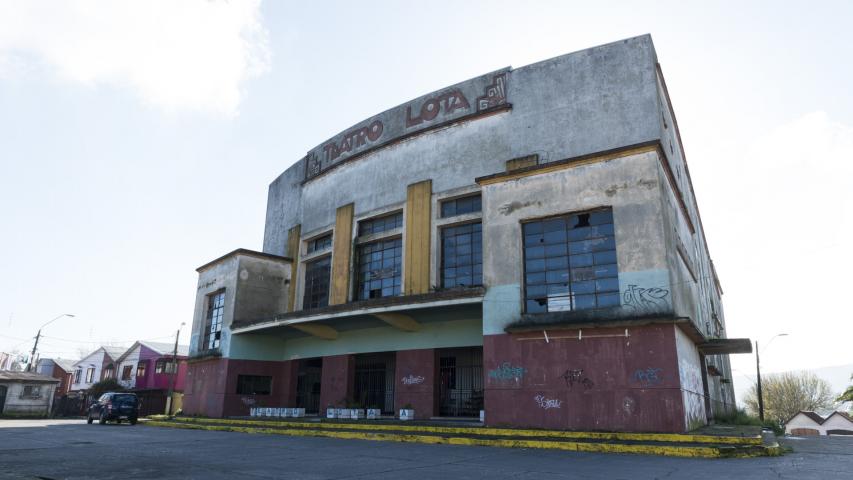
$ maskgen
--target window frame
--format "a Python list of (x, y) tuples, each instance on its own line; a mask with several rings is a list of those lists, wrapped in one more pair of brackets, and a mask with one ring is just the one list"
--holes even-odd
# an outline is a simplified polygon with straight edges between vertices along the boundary
[(137, 378), (145, 376), (148, 362), (146, 361), (138, 361), (136, 366), (135, 375)]
[[(402, 274), (404, 259), (402, 236), (398, 234), (393, 234), (385, 237), (375, 239), (357, 244), (355, 249), (354, 268), (355, 279), (354, 283), (354, 301), (360, 301), (397, 296), (402, 295)], [(363, 255), (362, 249), (381, 243), (394, 242), (395, 246), (388, 248), (381, 248), (381, 252), (400, 249), (400, 256), (394, 254), (392, 258), (399, 258), (399, 263), (395, 262), (391, 268), (398, 268), (397, 274), (390, 277), (391, 281), (391, 287), (380, 287), (380, 292), (386, 288), (391, 288), (393, 292), (389, 295), (381, 295), (378, 297), (370, 297), (369, 295), (365, 298), (361, 298), (362, 287), (365, 282), (362, 278), (362, 266), (361, 259)], [(385, 257), (384, 252), (380, 261), (384, 263)], [(381, 282), (388, 278), (379, 278)], [(371, 283), (375, 279), (371, 279), (366, 281)], [(395, 282), (395, 279), (399, 279), (399, 282)], [(372, 254), (377, 252), (369, 252)]]
[[(304, 261), (303, 266), (302, 298), (302, 310), (308, 310), (328, 306), (331, 290), (331, 280), (332, 258), (331, 251), (327, 253), (318, 255)], [(321, 262), (327, 262), (327, 273), (325, 277), (325, 302), (320, 301), (318, 305), (312, 305), (308, 297), (314, 293), (314, 288), (309, 288), (309, 281), (314, 279), (311, 276), (312, 272), (312, 268)]]
[[(480, 214), (482, 213), (482, 192), (478, 191), (474, 192), (439, 200), (438, 203), (438, 219), (446, 219), (453, 218), (458, 216)], [(464, 212), (458, 212), (457, 209), (459, 201), (476, 200), (478, 201), (474, 202), (480, 205), (478, 209)], [(445, 215), (445, 205), (454, 204), (453, 213)]]
[(86, 370), (85, 383), (93, 383), (94, 379), (95, 367), (88, 367)]
[[(268, 375), (248, 375), (238, 374), (237, 377), (235, 393), (238, 395), (250, 395), (254, 396), (259, 395), (272, 395), (273, 391), (273, 377)], [(256, 383), (260, 380), (268, 382), (267, 388), (265, 393), (257, 393)], [(245, 382), (249, 382), (251, 392), (249, 393), (242, 391), (243, 387), (247, 386)]]
[(133, 377), (133, 365), (129, 364), (127, 365), (123, 365), (122, 368), (121, 376), (120, 380), (127, 381), (131, 380)]
[[(616, 246), (615, 220), (612, 206), (599, 207), (521, 220), (520, 227), (522, 258), (521, 280), (522, 284), (521, 294), (522, 308), (522, 313), (535, 315), (559, 312), (567, 312), (588, 311), (621, 306), (621, 292), (619, 288), (619, 271), (618, 252)], [(592, 292), (596, 303), (594, 307), (575, 308), (575, 298), (577, 294), (573, 294), (571, 288), (572, 283), (576, 283), (572, 279), (572, 269), (570, 260), (566, 268), (568, 295), (570, 302), (570, 308), (566, 310), (557, 310), (549, 311), (546, 303), (546, 311), (536, 312), (530, 312), (528, 308), (528, 258), (526, 239), (525, 229), (526, 225), (539, 222), (543, 223), (550, 220), (561, 219), (568, 221), (572, 217), (587, 214), (599, 213), (597, 212), (609, 211), (613, 233), (602, 238), (613, 237), (612, 251), (615, 257), (613, 262), (601, 265), (616, 265), (615, 277), (601, 277), (607, 279), (614, 278), (616, 282), (616, 291)], [(598, 306), (598, 298), (600, 294), (609, 295), (616, 294), (617, 304)], [(565, 242), (567, 261), (572, 255), (569, 245), (572, 241), (569, 237), (567, 228), (567, 234)], [(589, 253), (592, 254), (610, 251), (610, 249)], [(547, 267), (543, 272), (547, 276)], [(549, 285), (546, 280), (545, 286)]]
[(30, 384), (28, 385), (23, 385), (19, 398), (24, 399), (38, 399), (42, 398), (41, 385)]
[[(356, 238), (369, 238), (373, 239), (395, 234), (399, 230), (405, 228), (405, 218), (404, 209), (395, 209), (390, 211), (358, 220), (356, 224)], [(364, 226), (368, 224), (374, 224), (380, 220), (384, 220), (383, 225), (387, 225), (387, 219), (394, 217), (394, 226), (391, 228), (383, 228), (383, 230), (375, 231), (372, 227), (370, 232), (363, 232)], [(399, 225), (397, 220), (399, 217)]]
[[(224, 320), (225, 300), (226, 289), (222, 288), (206, 295), (206, 301), (205, 320), (203, 324), (202, 351), (214, 351), (219, 350), (221, 343), (221, 333)], [(221, 295), (221, 303), (217, 306), (216, 301)], [(214, 324), (214, 316), (216, 316), (217, 320)]]
[[(437, 279), (437, 283), (441, 289), (461, 287), (458, 284), (450, 287), (445, 286), (445, 278), (444, 274), (446, 258), (444, 240), (445, 242), (445, 231), (452, 229), (469, 225), (480, 225), (480, 243), (479, 265), (480, 265), (479, 283), (472, 283), (469, 285), (464, 285), (463, 288), (483, 286), (483, 261), (482, 240), (483, 236), (482, 227), (482, 217), (477, 219), (469, 220), (457, 223), (451, 223), (439, 225), (437, 239), (439, 243), (437, 250), (439, 257)], [(472, 260), (471, 266), (472, 270), (471, 278), (474, 278), (473, 270), (476, 263), (473, 262), (473, 250), (471, 254)], [(468, 235), (473, 235), (473, 232), (469, 232)], [(455, 238), (461, 235), (454, 235)]]
[[(313, 256), (332, 249), (334, 240), (334, 232), (330, 230), (314, 236), (305, 240), (305, 255), (313, 257)], [(322, 243), (318, 245), (318, 244), (318, 242), (322, 241)], [(329, 242), (325, 242), (327, 238)]]
[(155, 360), (154, 371), (155, 374), (173, 374), (177, 372), (174, 366), (176, 364), (171, 357), (168, 358), (165, 357)]

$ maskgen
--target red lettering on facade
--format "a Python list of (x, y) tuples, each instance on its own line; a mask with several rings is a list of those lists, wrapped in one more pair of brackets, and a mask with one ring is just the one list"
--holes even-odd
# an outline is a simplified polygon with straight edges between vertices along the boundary
[(442, 111), (444, 116), (452, 113), (458, 109), (469, 109), (470, 105), (467, 99), (460, 90), (454, 90), (439, 96), (427, 99), (421, 106), (418, 116), (412, 117), (412, 106), (406, 106), (406, 128), (410, 128), (418, 125), (426, 121), (434, 120)]
[(374, 142), (380, 138), (384, 129), (383, 123), (379, 120), (376, 120), (369, 125), (365, 127), (345, 133), (341, 136), (339, 141), (333, 141), (323, 146), (326, 161), (333, 161), (343, 154), (364, 146), (369, 142)]

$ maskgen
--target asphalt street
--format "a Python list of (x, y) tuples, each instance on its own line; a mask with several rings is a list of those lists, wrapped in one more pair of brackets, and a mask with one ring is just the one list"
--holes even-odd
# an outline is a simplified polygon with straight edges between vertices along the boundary
[(764, 479), (853, 479), (853, 438), (792, 438), (784, 441), (796, 451), (782, 457), (746, 459), (693, 459), (632, 455), (586, 453), (540, 450), (417, 444), (171, 429), (143, 426), (86, 424), (81, 420), (0, 420), (0, 479), (206, 479), (275, 478), (298, 479), (480, 479), (680, 479)]

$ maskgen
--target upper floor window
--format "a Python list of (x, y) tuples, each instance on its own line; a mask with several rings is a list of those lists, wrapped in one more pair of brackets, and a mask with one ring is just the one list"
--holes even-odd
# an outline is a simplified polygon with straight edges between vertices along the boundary
[(464, 214), (480, 212), (481, 210), (481, 197), (480, 193), (475, 195), (448, 200), (441, 202), (441, 217), (444, 218)]
[(403, 224), (403, 216), (402, 212), (397, 212), (391, 214), (366, 220), (359, 222), (358, 236), (370, 235), (401, 228)]
[(144, 377), (146, 372), (146, 362), (139, 362), (137, 365), (136, 376), (139, 377)]
[(105, 367), (103, 375), (104, 379), (110, 379), (114, 377), (115, 372), (115, 368), (113, 364), (110, 364)]
[(162, 358), (155, 361), (155, 374), (161, 374), (165, 373), (170, 374), (176, 372), (175, 363), (169, 358)]
[(331, 256), (324, 256), (323, 258), (306, 263), (305, 274), (305, 284), (303, 300), (303, 309), (308, 309), (328, 306), (330, 277), (331, 269)]
[(205, 328), (204, 331), (204, 339), (202, 345), (203, 349), (211, 350), (219, 348), (221, 335), (222, 322), (224, 311), (224, 304), (225, 294), (224, 290), (215, 293), (208, 296), (208, 304)]
[(74, 383), (80, 383), (82, 375), (82, 368), (77, 368), (74, 374)]
[(271, 390), (272, 376), (240, 375), (238, 375), (237, 384), (237, 394), (244, 395), (267, 395), (271, 394)]
[(92, 383), (94, 380), (94, 376), (95, 368), (91, 367), (87, 369), (85, 378), (86, 383)]
[(524, 237), (525, 287), (525, 309), (529, 313), (565, 311), (598, 308), (619, 305), (619, 288), (612, 209), (605, 209), (590, 212), (557, 217), (525, 223), (523, 227)]
[(401, 291), (402, 242), (399, 237), (386, 240), (382, 240), (361, 245), (358, 248), (358, 253), (356, 297), (360, 300), (390, 296), (399, 295)]
[(25, 385), (20, 395), (21, 398), (26, 398), (35, 399), (41, 397), (41, 387), (37, 385)]
[(312, 239), (307, 242), (307, 253), (309, 254), (325, 250), (331, 247), (332, 243), (332, 235), (333, 234), (329, 233)]
[(445, 288), (450, 288), (458, 286), (473, 286), (482, 285), (482, 229), (481, 222), (448, 227), (441, 229), (441, 247), (442, 251), (441, 262), (441, 285)]
[(132, 365), (127, 365), (123, 367), (121, 376), (121, 380), (129, 380), (131, 379), (132, 369), (133, 369)]

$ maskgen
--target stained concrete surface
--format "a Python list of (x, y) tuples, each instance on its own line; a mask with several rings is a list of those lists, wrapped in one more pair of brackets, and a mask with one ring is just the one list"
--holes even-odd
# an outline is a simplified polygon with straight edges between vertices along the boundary
[(684, 478), (697, 479), (735, 478), (849, 479), (853, 470), (853, 438), (790, 438), (783, 441), (796, 450), (782, 457), (749, 459), (692, 459), (631, 455), (582, 453), (540, 450), (413, 444), (171, 429), (128, 425), (87, 425), (83, 420), (0, 420), (0, 479), (84, 479), (88, 478), (191, 479), (277, 478), (298, 479), (397, 479), (406, 478), (429, 479), (577, 479), (581, 478), (632, 479)]

